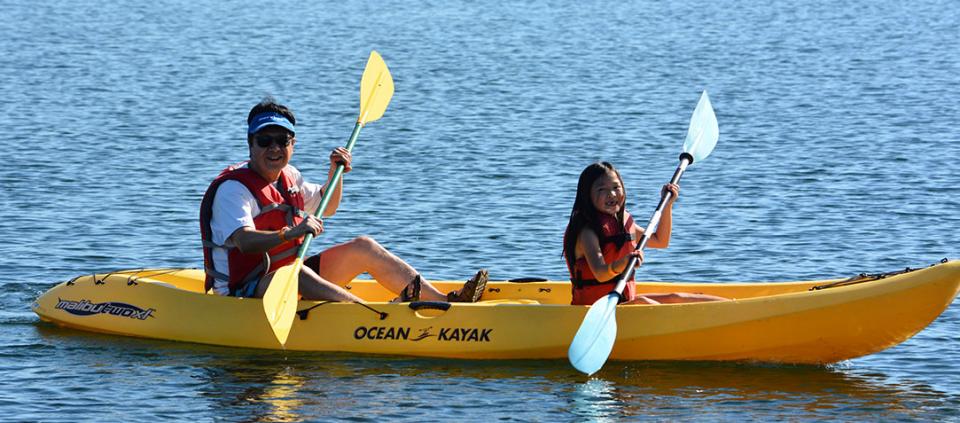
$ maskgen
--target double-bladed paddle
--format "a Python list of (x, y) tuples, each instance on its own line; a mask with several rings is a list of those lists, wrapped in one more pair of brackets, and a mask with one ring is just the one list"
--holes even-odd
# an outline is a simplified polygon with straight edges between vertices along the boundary
[[(615, 312), (627, 281), (634, 272), (637, 258), (633, 256), (627, 266), (627, 270), (617, 283), (614, 291), (596, 301), (589, 309), (568, 350), (569, 361), (578, 370), (589, 375), (599, 370), (608, 358), (616, 339), (617, 329)], [(706, 158), (713, 150), (719, 137), (718, 123), (706, 91), (704, 91), (692, 115), (678, 166), (671, 180), (674, 184), (678, 183), (683, 173), (688, 165)], [(656, 231), (662, 212), (672, 195), (671, 191), (665, 191), (662, 196), (658, 205), (635, 249), (642, 250), (646, 245), (648, 240)]]
[[(298, 301), (298, 281), (304, 258), (314, 234), (307, 234), (294, 262), (277, 270), (262, 299), (265, 314), (277, 339), (282, 347), (286, 343), (294, 318)], [(345, 147), (348, 152), (352, 150), (361, 129), (365, 124), (381, 118), (392, 97), (394, 90), (392, 77), (384, 61), (376, 51), (372, 51), (370, 55), (362, 77), (360, 91), (360, 113), (352, 133)], [(339, 181), (344, 170), (344, 165), (340, 164), (336, 168), (327, 189), (323, 194), (315, 216), (322, 217), (333, 192)]]

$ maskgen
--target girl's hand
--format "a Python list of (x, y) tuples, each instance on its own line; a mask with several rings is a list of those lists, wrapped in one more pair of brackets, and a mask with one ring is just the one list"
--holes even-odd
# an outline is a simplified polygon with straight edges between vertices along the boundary
[[(644, 255), (642, 250), (632, 250), (629, 254), (619, 260), (623, 260), (623, 263), (615, 262), (612, 264), (610, 269), (611, 273), (618, 274), (625, 272), (628, 264), (631, 257), (636, 257), (636, 261), (635, 268), (639, 268), (642, 263), (644, 259)], [(623, 267), (622, 268), (624, 269), (617, 273), (616, 269)]]
[(668, 202), (671, 206), (673, 202), (678, 198), (679, 194), (679, 185), (670, 183), (664, 185), (661, 191), (661, 196), (665, 194), (666, 192), (670, 192), (672, 195)]
[(331, 166), (334, 167), (341, 164), (344, 165), (344, 173), (350, 172), (352, 169), (352, 157), (351, 153), (342, 147), (338, 147), (332, 151), (330, 156)]
[(633, 250), (626, 258), (628, 261), (630, 257), (636, 257), (637, 259), (636, 263), (635, 268), (639, 268), (643, 262), (644, 260), (644, 254), (643, 250)]

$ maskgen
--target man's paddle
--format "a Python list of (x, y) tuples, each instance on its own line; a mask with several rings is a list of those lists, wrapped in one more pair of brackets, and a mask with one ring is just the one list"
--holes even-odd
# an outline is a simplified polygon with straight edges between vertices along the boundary
[[(307, 234), (294, 262), (277, 270), (263, 297), (264, 311), (277, 339), (282, 347), (286, 343), (293, 321), (298, 301), (298, 283), (304, 257), (313, 238), (313, 234)], [(365, 124), (381, 118), (393, 95), (394, 87), (391, 75), (384, 61), (376, 51), (372, 51), (370, 55), (361, 80), (360, 99), (360, 113), (354, 129), (345, 147), (347, 151), (352, 151), (361, 129)], [(327, 189), (322, 196), (320, 204), (314, 215), (321, 218), (344, 170), (344, 165), (340, 164), (336, 168)]]
[[(608, 358), (616, 339), (617, 329), (615, 312), (627, 281), (635, 270), (636, 257), (628, 262), (627, 270), (618, 281), (614, 291), (596, 301), (588, 311), (568, 350), (568, 357), (572, 365), (578, 370), (589, 375), (599, 370)], [(706, 158), (713, 150), (719, 137), (718, 124), (706, 91), (704, 91), (692, 115), (680, 158), (680, 162), (670, 182), (677, 184), (688, 165)], [(649, 238), (655, 233), (663, 210), (672, 195), (668, 190), (663, 195), (636, 248), (641, 251), (646, 245)]]

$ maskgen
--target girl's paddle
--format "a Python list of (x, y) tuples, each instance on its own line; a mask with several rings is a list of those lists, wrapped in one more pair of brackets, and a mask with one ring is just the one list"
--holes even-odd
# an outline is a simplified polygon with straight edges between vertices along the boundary
[[(282, 347), (286, 343), (298, 303), (298, 283), (304, 257), (314, 236), (307, 234), (294, 262), (277, 270), (263, 297), (264, 311), (277, 339)], [(351, 152), (363, 125), (381, 118), (393, 95), (394, 87), (391, 75), (384, 61), (376, 51), (372, 51), (370, 55), (361, 80), (360, 99), (360, 113), (354, 129), (346, 145), (345, 149)], [(315, 216), (322, 217), (330, 198), (343, 173), (344, 167), (342, 164), (337, 166), (326, 190), (323, 194)]]
[[(578, 370), (589, 375), (599, 370), (608, 358), (616, 339), (617, 330), (615, 312), (627, 281), (633, 273), (637, 258), (632, 258), (628, 264), (627, 270), (617, 283), (614, 291), (596, 301), (588, 311), (568, 350), (568, 357), (572, 365)], [(683, 173), (688, 165), (706, 158), (713, 150), (719, 137), (718, 124), (706, 91), (704, 91), (692, 115), (680, 159), (680, 163), (671, 179), (671, 183), (678, 183)], [(663, 195), (636, 248), (642, 250), (650, 237), (655, 233), (663, 210), (672, 195), (668, 190)]]

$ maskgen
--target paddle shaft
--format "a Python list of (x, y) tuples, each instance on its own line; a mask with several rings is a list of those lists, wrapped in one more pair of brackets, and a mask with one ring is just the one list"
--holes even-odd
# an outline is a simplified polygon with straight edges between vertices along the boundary
[[(673, 194), (667, 190), (662, 196), (658, 205), (648, 224), (645, 229), (644, 233), (641, 237), (635, 250), (643, 250), (651, 236), (656, 233), (663, 210)], [(685, 152), (680, 155), (680, 163), (676, 169), (670, 182), (672, 184), (677, 184), (688, 165), (693, 162), (693, 157), (689, 153)], [(614, 290), (618, 295), (622, 295), (624, 289), (627, 281), (634, 272), (637, 258), (632, 256), (627, 266), (627, 270), (621, 277)]]
[[(322, 215), (326, 208), (342, 176), (345, 166), (340, 163), (336, 168), (328, 186), (327, 190), (323, 193), (320, 204), (313, 215), (322, 219)], [(364, 125), (361, 121), (358, 121), (345, 147), (348, 152), (351, 152), (357, 140), (360, 131)], [(305, 237), (303, 243), (298, 252), (297, 258), (302, 261), (307, 253), (309, 246), (314, 237), (313, 233), (308, 233)]]

